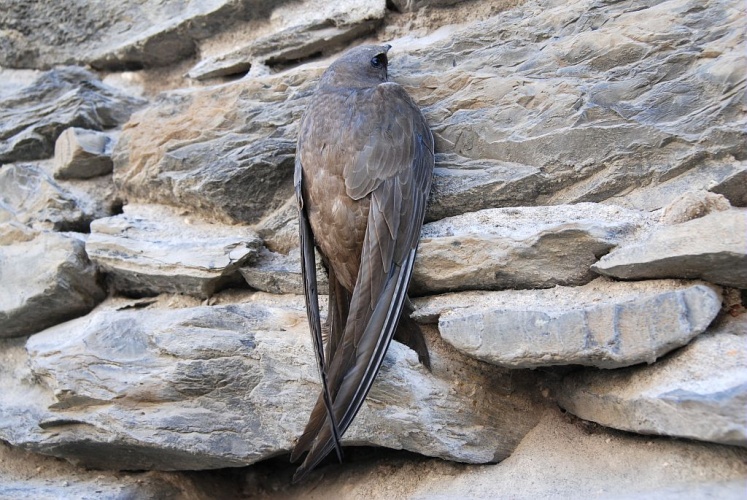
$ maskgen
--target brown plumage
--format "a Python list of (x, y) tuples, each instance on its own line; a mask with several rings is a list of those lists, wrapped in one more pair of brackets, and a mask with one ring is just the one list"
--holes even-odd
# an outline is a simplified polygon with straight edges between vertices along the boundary
[[(308, 316), (323, 384), (323, 388), (305, 430), (292, 453), (293, 462), (304, 452), (309, 452), (293, 479), (299, 481), (335, 448), (341, 460), (339, 440), (354, 419), (371, 387), (402, 314), (407, 308), (407, 291), (431, 182), (434, 160), (432, 135), (421, 112), (401, 86), (387, 81), (387, 55), (390, 45), (357, 47), (345, 53), (326, 70), (302, 120), (296, 156), (295, 187), (299, 210), (302, 263)], [(315, 268), (315, 245), (319, 250), (329, 275), (330, 293), (326, 343), (323, 339), (317, 296)], [(410, 319), (407, 332), (418, 347), (421, 360), (428, 363), (425, 345)]]

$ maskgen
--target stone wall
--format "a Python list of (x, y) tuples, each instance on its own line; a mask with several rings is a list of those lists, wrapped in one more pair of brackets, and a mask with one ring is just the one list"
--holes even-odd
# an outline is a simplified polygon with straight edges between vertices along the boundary
[[(738, 497), (747, 480), (747, 188), (745, 6), (733, 0), (345, 1), (176, 0), (157, 3), (123, 0), (92, 9), (82, 0), (12, 2), (0, 15), (0, 491), (0, 496), (94, 497), (98, 494), (188, 498), (230, 496), (404, 498), (465, 495), (476, 497), (679, 495)], [(323, 70), (348, 45), (390, 42), (390, 78), (406, 88), (423, 110), (436, 137), (436, 170), (411, 289), (433, 360), (428, 372), (406, 346), (393, 343), (366, 403), (345, 438), (349, 461), (320, 468), (309, 483), (291, 487), (287, 458), (319, 390), (301, 293), (296, 217), (291, 188), (298, 121)]]

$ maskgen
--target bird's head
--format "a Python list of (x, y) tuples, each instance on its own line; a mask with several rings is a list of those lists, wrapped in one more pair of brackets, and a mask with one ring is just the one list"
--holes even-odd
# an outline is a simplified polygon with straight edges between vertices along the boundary
[(387, 53), (391, 46), (387, 45), (369, 45), (361, 46), (350, 49), (334, 62), (330, 66), (323, 75), (320, 85), (325, 86), (349, 88), (362, 88), (371, 87), (387, 81), (387, 68), (388, 64)]

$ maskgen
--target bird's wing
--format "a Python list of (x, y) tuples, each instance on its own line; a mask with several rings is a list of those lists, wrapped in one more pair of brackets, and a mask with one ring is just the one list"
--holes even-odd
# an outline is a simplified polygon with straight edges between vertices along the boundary
[[(377, 86), (360, 111), (370, 121), (367, 138), (345, 170), (346, 193), (353, 199), (371, 198), (360, 268), (351, 301), (346, 327), (327, 368), (333, 411), (340, 436), (345, 432), (354, 419), (371, 387), (396, 328), (406, 296), (430, 187), (434, 162), (432, 135), (419, 109), (399, 85), (387, 83)], [(306, 439), (304, 447), (311, 449), (293, 479), (300, 480), (328, 454), (336, 444), (331, 427), (318, 422), (308, 425), (303, 436), (316, 436), (315, 440)], [(294, 456), (306, 450), (296, 448)]]
[(334, 416), (332, 404), (332, 399), (327, 380), (327, 370), (324, 353), (324, 344), (322, 336), (318, 298), (314, 242), (313, 236), (304, 204), (302, 190), (303, 172), (301, 163), (297, 155), (294, 174), (294, 184), (299, 216), (299, 236), (301, 252), (301, 267), (305, 296), (307, 315), (312, 335), (314, 348), (323, 388), (320, 398), (322, 403), (321, 408), (325, 409), (330, 423), (333, 445), (337, 451), (338, 460), (342, 461), (342, 451), (340, 443), (341, 433), (338, 429), (337, 420)]

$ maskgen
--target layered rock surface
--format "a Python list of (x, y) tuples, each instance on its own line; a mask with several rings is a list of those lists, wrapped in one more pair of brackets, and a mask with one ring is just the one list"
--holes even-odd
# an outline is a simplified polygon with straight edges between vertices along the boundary
[[(246, 45), (224, 54), (203, 59), (189, 71), (188, 76), (199, 80), (248, 72), (253, 65), (274, 65), (291, 63), (324, 52), (344, 47), (346, 43), (371, 32), (382, 21), (386, 11), (384, 0), (366, 1), (350, 1), (343, 3), (332, 3), (324, 1), (313, 0), (299, 5), (280, 6), (273, 14), (273, 18), (278, 19), (278, 29), (270, 34), (252, 40)], [(298, 10), (303, 10), (303, 16), (297, 16), (303, 21), (282, 27), (288, 23), (281, 20)]]
[(0, 246), (0, 338), (32, 334), (53, 325), (85, 314), (104, 298), (105, 293), (100, 284), (96, 267), (89, 260), (84, 247), (85, 243), (76, 237), (52, 233), (42, 233), (35, 236), (28, 234), (14, 237), (11, 245)]
[[(0, 65), (43, 67), (72, 62), (99, 68), (154, 69), (95, 75), (75, 67), (46, 72), (0, 70), (0, 269), (13, 268), (12, 298), (25, 297), (54, 255), (43, 250), (38, 232), (75, 230), (78, 248), (85, 239), (109, 281), (80, 294), (90, 310), (107, 291), (111, 296), (92, 313), (72, 321), (36, 306), (23, 317), (48, 320), (23, 328), (27, 338), (0, 340), (0, 439), (84, 464), (114, 468), (209, 468), (250, 464), (288, 451), (302, 427), (318, 388), (301, 298), (220, 289), (226, 286), (290, 293), (299, 289), (296, 211), (291, 185), (298, 122), (319, 76), (342, 46), (362, 42), (391, 43), (389, 78), (403, 85), (424, 111), (436, 137), (436, 169), (413, 291), (420, 294), (492, 289), (417, 299), (423, 324), (434, 367), (429, 375), (407, 348), (395, 343), (368, 401), (345, 444), (385, 446), (467, 462), (506, 461), (478, 470), (410, 455), (399, 469), (397, 455), (372, 466), (352, 450), (344, 467), (321, 469), (311, 486), (279, 487), (291, 477), (285, 459), (215, 476), (216, 484), (244, 480), (242, 495), (339, 497), (340, 487), (372, 498), (391, 495), (392, 482), (412, 496), (452, 495), (626, 496), (738, 495), (745, 489), (744, 448), (624, 434), (554, 413), (530, 431), (557, 394), (578, 414), (613, 427), (742, 445), (744, 423), (735, 409), (744, 404), (738, 331), (705, 330), (721, 304), (717, 287), (700, 281), (652, 280), (657, 276), (688, 277), (744, 288), (738, 216), (747, 201), (745, 11), (735, 0), (597, 1), (454, 2), (446, 0), (243, 2), (224, 0), (145, 3), (127, 0), (98, 11), (73, 0), (16, 4), (0, 12)], [(88, 179), (53, 178), (52, 144), (69, 126), (102, 131), (116, 140), (112, 173)], [(202, 495), (188, 474), (122, 475), (121, 491), (106, 479), (70, 481), (69, 497), (98, 487), (105, 494)], [(0, 496), (65, 495), (34, 477), (0, 467)], [(623, 266), (642, 282), (591, 281), (606, 263), (641, 246), (653, 251), (654, 259), (633, 258)], [(742, 290), (724, 288), (724, 312), (744, 314)], [(184, 75), (212, 65), (209, 86)], [(154, 99), (147, 104), (96, 79)], [(330, 471), (364, 471), (347, 482)], [(96, 276), (96, 263), (89, 262), (76, 276)], [(655, 246), (677, 232), (676, 245)], [(158, 296), (126, 301), (121, 294)], [(215, 486), (206, 496), (230, 496)], [(652, 366), (617, 368), (647, 361)]]
[[(301, 296), (275, 297), (255, 294), (242, 303), (223, 306), (172, 309), (154, 308), (102, 308), (88, 317), (57, 326), (31, 337), (26, 344), (30, 376), (44, 381), (26, 398), (0, 396), (0, 418), (7, 424), (0, 429), (1, 439), (47, 454), (65, 457), (91, 466), (118, 469), (202, 469), (246, 465), (290, 449), (304, 425), (320, 389)], [(440, 367), (451, 360), (434, 357), (434, 373), (427, 372), (410, 349), (394, 342), (388, 353), (383, 368), (357, 420), (345, 437), (346, 443), (385, 446), (463, 462), (480, 463), (504, 459), (536, 422), (536, 405), (528, 392), (506, 377), (507, 391), (484, 390), (487, 379), (503, 380), (501, 373), (464, 368), (458, 376)]]
[(209, 223), (184, 216), (180, 216), (168, 208), (155, 206), (127, 206), (123, 214), (94, 221), (91, 225), (91, 234), (86, 243), (86, 250), (93, 261), (107, 274), (113, 288), (121, 292), (138, 295), (156, 295), (160, 293), (183, 293), (207, 298), (220, 288), (239, 280), (238, 268), (257, 258), (261, 241), (254, 232), (248, 229)]
[(510, 368), (532, 368), (554, 365), (587, 365), (605, 368), (617, 368), (644, 362), (650, 363), (675, 348), (684, 345), (707, 328), (721, 308), (721, 297), (718, 291), (704, 284), (669, 281), (650, 281), (638, 283), (617, 283), (599, 279), (582, 287), (558, 287), (548, 290), (514, 291), (451, 294), (418, 300), (414, 318), (424, 322), (437, 322), (441, 336), (460, 351), (487, 362)]
[(550, 207), (488, 209), (449, 218), (424, 225), (413, 274), (412, 293), (421, 294), (469, 289), (546, 288), (556, 285), (579, 285), (589, 282), (594, 276), (589, 267), (602, 255), (647, 223), (645, 214), (612, 206), (585, 203)]
[[(713, 1), (693, 11), (684, 0), (672, 0), (652, 6), (633, 1), (606, 6), (602, 15), (592, 0), (550, 8), (531, 2), (460, 30), (445, 30), (419, 42), (408, 38), (392, 41), (390, 77), (408, 89), (425, 113), (434, 130), (439, 154), (434, 192), (450, 193), (442, 202), (433, 204), (429, 219), (503, 205), (551, 205), (603, 200), (646, 210), (660, 209), (686, 190), (715, 188), (744, 172), (745, 117), (738, 105), (745, 92), (744, 65), (734, 36), (745, 24), (728, 1)], [(290, 176), (298, 119), (321, 68), (316, 63), (287, 72), (200, 90), (176, 92), (129, 124), (114, 159), (123, 191), (133, 200), (185, 204), (209, 215), (254, 223), (290, 196)], [(234, 200), (241, 191), (249, 205), (240, 208)], [(248, 176), (265, 180), (260, 189), (246, 180)], [(695, 64), (698, 53), (709, 54), (702, 64)], [(206, 178), (199, 191), (191, 179)], [(219, 183), (230, 187), (221, 193), (212, 186)], [(682, 105), (666, 105), (673, 94)], [(506, 186), (517, 186), (515, 197), (509, 195)], [(698, 102), (712, 102), (714, 106), (698, 107)], [(513, 172), (500, 177), (500, 170), (508, 168)]]
[(52, 156), (56, 139), (68, 127), (79, 127), (97, 130), (114, 127), (125, 122), (133, 111), (145, 103), (142, 99), (136, 98), (103, 83), (93, 74), (79, 67), (63, 67), (44, 73), (30, 85), (0, 100), (0, 165), (12, 162), (38, 159)]
[(698, 278), (722, 285), (738, 288), (747, 288), (747, 209), (734, 209), (726, 211), (717, 211), (700, 218), (674, 225), (658, 227), (645, 239), (617, 248), (604, 257), (591, 268), (598, 273), (623, 279), (684, 278)]
[(611, 427), (644, 434), (660, 434), (742, 446), (747, 446), (747, 415), (744, 410), (747, 405), (747, 315), (743, 314), (737, 318), (726, 318), (718, 325), (701, 334), (690, 344), (651, 366), (630, 368), (607, 373), (585, 370), (567, 376), (559, 390), (558, 400), (563, 407), (579, 417)]
[(86, 179), (112, 173), (113, 165), (111, 159), (111, 151), (114, 141), (105, 133), (73, 127), (61, 133), (55, 144), (55, 156), (54, 177), (59, 178), (71, 178)]

